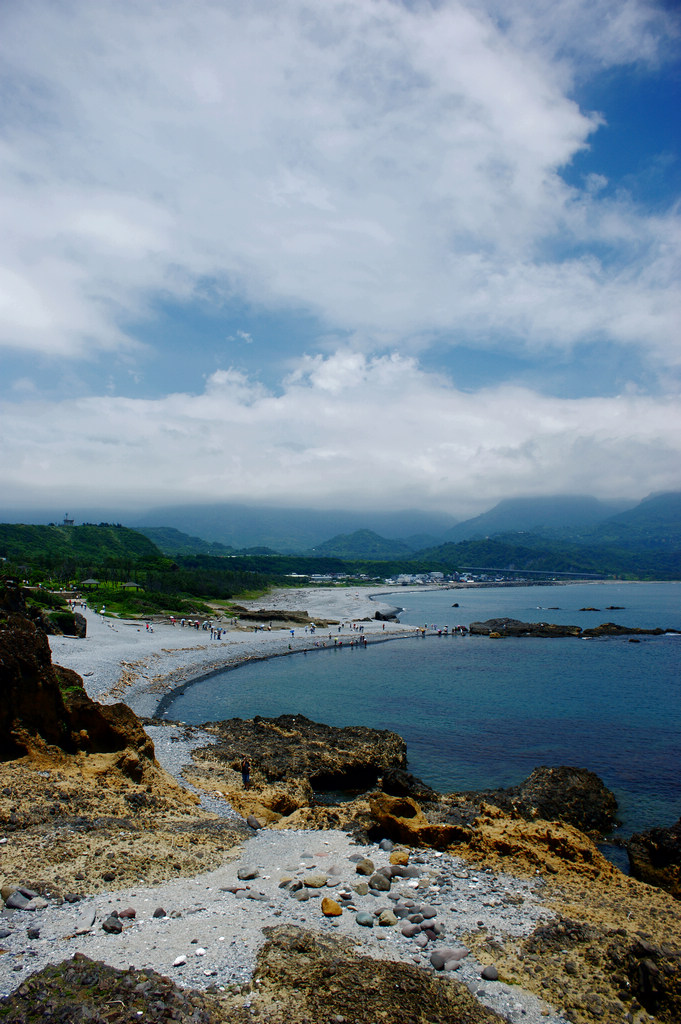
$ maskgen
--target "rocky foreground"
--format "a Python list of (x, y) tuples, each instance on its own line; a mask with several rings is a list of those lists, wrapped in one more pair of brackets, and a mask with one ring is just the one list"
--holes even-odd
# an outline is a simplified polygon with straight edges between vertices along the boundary
[[(20, 593), (12, 589), (0, 595), (0, 666), (3, 700), (0, 718), (0, 864), (3, 898), (10, 901), (20, 889), (33, 908), (4, 911), (6, 957), (14, 958), (17, 987), (0, 1005), (0, 1021), (90, 1020), (319, 1021), (486, 1021), (500, 1019), (456, 979), (456, 969), (442, 970), (430, 958), (437, 949), (450, 948), (450, 936), (421, 926), (431, 919), (408, 905), (408, 877), (397, 873), (378, 897), (358, 890), (363, 882), (345, 880), (346, 897), (327, 878), (318, 891), (293, 872), (280, 898), (316, 908), (294, 923), (270, 927), (251, 976), (239, 986), (216, 986), (208, 975), (200, 991), (181, 987), (156, 969), (117, 969), (81, 955), (31, 974), (31, 928), (40, 930), (41, 914), (59, 913), (100, 895), (115, 907), (114, 892), (195, 878), (212, 869), (226, 870), (252, 832), (243, 820), (206, 813), (191, 794), (159, 766), (147, 733), (125, 705), (103, 707), (88, 699), (77, 676), (52, 665), (44, 633), (26, 617)], [(282, 719), (219, 723), (210, 727), (214, 742), (197, 752), (186, 778), (200, 791), (222, 795), (243, 816), (282, 836), (332, 828), (352, 837), (360, 854), (366, 843), (388, 840), (427, 881), (434, 901), (428, 862), (436, 854), (461, 859), (464, 873), (503, 871), (540, 894), (544, 915), (519, 932), (510, 926), (519, 904), (498, 897), (501, 924), (468, 922), (459, 896), (446, 900), (448, 912), (469, 930), (455, 937), (471, 960), (492, 966), (501, 982), (544, 998), (551, 1018), (575, 1021), (681, 1021), (681, 905), (667, 892), (622, 874), (601, 856), (593, 840), (613, 821), (613, 799), (593, 776), (575, 769), (541, 769), (513, 791), (439, 795), (405, 772), (406, 752), (399, 736), (359, 729), (335, 730), (286, 715)], [(378, 958), (361, 935), (377, 930), (355, 920), (360, 911), (373, 917), (389, 899), (395, 920), (381, 925), (397, 959)], [(321, 908), (324, 897), (338, 906), (349, 935), (335, 934)], [(254, 752), (251, 789), (244, 790), (237, 767), (244, 749)], [(356, 798), (340, 805), (323, 803), (324, 793), (336, 788), (362, 790)], [(410, 938), (401, 931), (410, 924), (419, 926)], [(135, 931), (126, 925), (114, 942)], [(223, 898), (238, 899), (239, 888)]]

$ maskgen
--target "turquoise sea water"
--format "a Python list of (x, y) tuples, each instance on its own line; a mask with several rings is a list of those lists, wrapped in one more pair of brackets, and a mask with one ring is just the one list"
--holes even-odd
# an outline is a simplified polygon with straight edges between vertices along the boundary
[[(297, 713), (334, 726), (355, 724), (395, 730), (408, 742), (409, 770), (440, 791), (504, 787), (521, 782), (538, 765), (572, 765), (592, 769), (615, 792), (620, 806), (621, 836), (657, 825), (670, 825), (681, 816), (681, 636), (642, 637), (636, 645), (621, 637), (593, 640), (567, 639), (461, 637), (452, 635), (394, 640), (365, 648), (329, 648), (252, 663), (214, 675), (190, 687), (165, 710), (168, 718), (196, 724), (211, 720)], [(681, 629), (681, 583), (584, 585), (433, 591), (393, 595), (385, 599), (403, 606), (401, 622), (441, 627), (501, 616), (586, 626), (608, 621), (651, 628), (659, 626)], [(586, 606), (597, 606), (598, 612), (579, 611)]]

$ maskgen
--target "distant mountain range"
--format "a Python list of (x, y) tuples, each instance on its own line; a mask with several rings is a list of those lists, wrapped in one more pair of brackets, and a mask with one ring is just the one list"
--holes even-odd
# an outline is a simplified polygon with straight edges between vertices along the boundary
[(505, 533), (535, 533), (543, 536), (562, 537), (590, 531), (597, 525), (615, 515), (625, 513), (632, 505), (622, 502), (607, 503), (589, 496), (551, 496), (546, 497), (506, 499), (481, 515), (458, 524), (447, 530), (443, 538), (444, 542), (458, 542), (473, 539), (490, 537)]
[(203, 506), (181, 506), (158, 508), (142, 515), (125, 517), (126, 524), (145, 532), (148, 527), (170, 526), (184, 533), (240, 550), (255, 547), (266, 547), (283, 554), (299, 554), (316, 548), (335, 536), (365, 530), (373, 531), (382, 537), (406, 543), (403, 538), (418, 535), (419, 547), (439, 543), (446, 531), (457, 522), (454, 516), (416, 511), (380, 512), (360, 512), (344, 510), (323, 510), (249, 506), (233, 504)]
[[(246, 552), (291, 554), (348, 559), (392, 561), (439, 557), (454, 546), (477, 541), (479, 553), (492, 549), (481, 542), (495, 541), (497, 551), (515, 549), (559, 552), (569, 561), (569, 552), (606, 548), (624, 551), (681, 552), (681, 491), (650, 496), (632, 507), (622, 502), (603, 502), (588, 496), (563, 496), (506, 499), (485, 513), (457, 524), (453, 516), (412, 511), (368, 513), (364, 512), (256, 507), (232, 504), (165, 507), (141, 514), (119, 516), (126, 525), (140, 531), (168, 555), (223, 555)], [(18, 521), (14, 514), (8, 521)]]
[[(423, 559), (451, 560), (458, 545), (458, 555), (477, 560), (486, 557), (494, 565), (515, 558), (528, 566), (528, 552), (535, 552), (533, 564), (539, 560), (584, 569), (591, 565), (593, 549), (681, 551), (681, 492), (651, 496), (622, 512), (622, 503), (606, 503), (590, 497), (562, 497), (504, 500), (484, 514), (442, 530), (443, 517), (439, 517), (440, 529), (401, 536), (395, 534), (401, 525), (414, 525), (421, 513), (378, 514), (367, 518), (355, 513), (280, 510), (282, 522), (276, 522), (276, 510), (251, 510), (247, 529), (243, 519), (247, 511), (241, 506), (237, 517), (232, 519), (233, 507), (187, 508), (174, 513), (195, 523), (201, 537), (184, 534), (177, 528), (140, 526), (136, 527), (168, 554), (227, 554), (235, 552), (288, 553), (330, 558), (384, 561)], [(337, 533), (331, 537), (302, 548), (302, 539), (319, 528), (341, 521), (347, 523), (368, 518), (381, 521), (390, 529), (390, 535), (365, 527)], [(203, 539), (209, 530), (233, 537), (234, 545)], [(439, 518), (420, 516), (435, 528)], [(275, 540), (284, 533), (284, 544)]]

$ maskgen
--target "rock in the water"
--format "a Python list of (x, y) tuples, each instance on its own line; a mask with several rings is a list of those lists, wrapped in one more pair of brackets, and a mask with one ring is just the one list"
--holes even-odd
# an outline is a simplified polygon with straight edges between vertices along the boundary
[(573, 826), (588, 834), (604, 835), (611, 831), (615, 823), (617, 804), (616, 798), (596, 774), (586, 769), (564, 766), (552, 768), (542, 766), (535, 769), (527, 779), (517, 786), (503, 790), (483, 792), (480, 796), (504, 810), (521, 816), (530, 820), (538, 818), (559, 821)]
[(625, 843), (630, 863), (631, 874), (637, 879), (666, 890), (677, 900), (681, 900), (681, 818), (669, 828), (657, 827), (643, 833), (636, 833)]

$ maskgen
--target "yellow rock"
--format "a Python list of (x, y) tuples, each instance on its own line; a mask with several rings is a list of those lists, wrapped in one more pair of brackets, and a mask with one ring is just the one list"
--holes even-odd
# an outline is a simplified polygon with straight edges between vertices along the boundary
[(340, 916), (342, 913), (342, 908), (338, 903), (329, 897), (325, 897), (322, 901), (321, 908), (324, 915), (328, 917), (335, 916)]
[(391, 865), (407, 865), (409, 861), (409, 851), (402, 849), (396, 849), (391, 852), (389, 860)]

